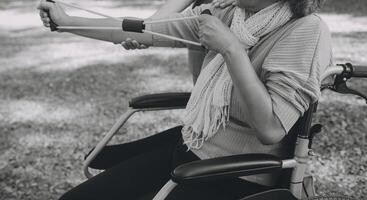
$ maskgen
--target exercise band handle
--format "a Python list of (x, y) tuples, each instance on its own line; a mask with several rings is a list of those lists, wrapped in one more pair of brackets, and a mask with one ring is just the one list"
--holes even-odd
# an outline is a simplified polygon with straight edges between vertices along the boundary
[[(143, 20), (131, 19), (123, 19), (122, 26), (122, 30), (125, 31), (130, 32), (134, 32), (143, 33), (143, 30), (145, 30), (145, 25)], [(209, 9), (206, 9), (200, 13), (203, 14), (212, 15), (210, 10)]]
[(134, 32), (143, 33), (143, 30), (145, 30), (145, 25), (143, 20), (129, 19), (123, 19), (122, 26), (122, 30), (125, 31), (130, 32)]
[[(59, 26), (53, 21), (51, 17), (50, 12), (48, 9), (47, 11), (45, 11), (47, 14), (49, 18), (50, 22), (50, 29), (53, 33), (53, 31), (57, 31), (58, 29), (57, 27)], [(46, 0), (46, 2), (55, 3), (55, 1), (51, 0)]]

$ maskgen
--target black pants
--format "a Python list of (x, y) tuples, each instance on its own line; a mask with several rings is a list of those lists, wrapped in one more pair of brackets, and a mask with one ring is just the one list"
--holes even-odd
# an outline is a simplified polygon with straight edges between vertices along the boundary
[[(187, 151), (187, 147), (182, 144), (181, 127), (176, 127), (147, 138), (134, 142), (108, 147), (110, 152), (105, 159), (109, 169), (74, 188), (62, 196), (60, 200), (120, 200), (125, 199), (129, 200), (140, 199), (151, 199), (170, 178), (170, 172), (177, 166), (184, 163), (200, 159), (190, 151)], [(242, 197), (268, 189), (270, 189), (263, 186), (247, 182), (241, 179), (237, 179), (215, 181), (208, 183), (201, 183), (190, 185), (180, 185), (175, 188), (168, 197), (169, 200), (200, 200), (210, 199), (213, 200), (221, 199), (225, 200), (238, 199)]]

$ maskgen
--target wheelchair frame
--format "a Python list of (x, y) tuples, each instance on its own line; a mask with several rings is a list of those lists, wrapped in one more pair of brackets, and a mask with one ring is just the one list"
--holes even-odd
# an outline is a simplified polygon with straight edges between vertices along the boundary
[[(85, 161), (83, 167), (84, 173), (87, 178), (91, 178), (93, 176), (90, 172), (88, 167), (91, 163), (118, 131), (134, 113), (146, 111), (153, 111), (177, 109), (184, 109), (186, 104), (184, 102), (188, 100), (190, 93), (164, 93), (166, 94), (150, 95), (136, 98), (130, 101), (128, 110), (119, 118), (115, 124), (88, 156)], [(312, 104), (311, 104), (307, 112), (297, 121), (296, 126), (297, 138), (293, 158), (285, 160), (278, 159), (273, 161), (280, 163), (276, 166), (280, 169), (293, 169), (291, 175), (289, 186), (289, 192), (294, 196), (290, 199), (302, 199), (303, 185), (307, 163), (309, 159), (311, 149), (309, 147), (311, 138), (310, 133), (313, 114), (317, 109), (317, 102)], [(160, 191), (156, 195), (153, 200), (164, 200), (170, 192), (178, 185), (177, 181), (171, 179), (170, 181), (166, 183)], [(335, 67), (330, 67), (322, 77), (322, 80), (332, 75), (341, 74), (349, 69), (344, 66), (333, 66)], [(172, 97), (178, 96), (182, 95), (178, 100), (182, 102), (172, 103)], [(255, 172), (248, 173), (246, 169), (242, 175), (249, 175), (258, 174), (254, 168)], [(307, 197), (313, 197), (314, 191)], [(246, 197), (242, 200), (250, 199)], [(266, 163), (262, 166), (267, 166)], [(176, 174), (173, 171), (173, 176)], [(170, 106), (163, 106), (168, 104)], [(190, 166), (187, 167), (189, 170)]]

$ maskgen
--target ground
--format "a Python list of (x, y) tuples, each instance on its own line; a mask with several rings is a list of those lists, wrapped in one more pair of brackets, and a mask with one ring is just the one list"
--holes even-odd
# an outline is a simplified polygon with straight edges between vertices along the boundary
[[(188, 70), (186, 50), (160, 49), (151, 49), (140, 51), (125, 51), (119, 46), (82, 38), (66, 34), (51, 33), (40, 25), (35, 8), (36, 0), (1, 0), (0, 5), (0, 170), (0, 199), (7, 200), (43, 200), (56, 199), (63, 193), (84, 180), (81, 168), (84, 154), (88, 152), (126, 109), (130, 98), (143, 94), (165, 91), (189, 91), (192, 87), (190, 74)], [(315, 122), (324, 124), (323, 132), (315, 139), (314, 149), (319, 155), (312, 158), (308, 171), (317, 178), (317, 193), (322, 194), (343, 194), (362, 199), (367, 196), (367, 134), (367, 106), (363, 100), (347, 95), (339, 95), (326, 91), (320, 101), (319, 111), (316, 116)], [(330, 0), (321, 15), (329, 26), (333, 36), (335, 63), (347, 62), (367, 64), (367, 17), (365, 13), (367, 0)], [(139, 114), (127, 123), (113, 142), (124, 142), (134, 140), (178, 124), (179, 111), (143, 114)], [(163, 1), (118, 1), (108, 0), (100, 1), (82, 0), (78, 4), (116, 16), (126, 15), (141, 17), (149, 16)], [(349, 84), (367, 94), (367, 81), (359, 80)], [(72, 10), (72, 14), (83, 14)]]

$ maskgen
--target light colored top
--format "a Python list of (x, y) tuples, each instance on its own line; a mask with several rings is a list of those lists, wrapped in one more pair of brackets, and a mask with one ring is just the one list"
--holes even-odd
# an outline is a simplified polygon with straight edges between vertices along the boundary
[[(273, 111), (280, 121), (287, 134), (301, 115), (307, 110), (310, 103), (317, 101), (320, 95), (321, 75), (330, 64), (332, 59), (331, 40), (330, 33), (325, 23), (317, 15), (313, 14), (302, 18), (292, 20), (285, 25), (265, 36), (261, 40), (249, 53), (252, 64), (259, 77), (267, 88), (273, 103)], [(248, 124), (249, 114), (241, 104), (240, 96), (235, 89), (232, 93), (230, 109), (230, 121), (225, 129), (221, 128), (216, 135), (204, 143), (203, 147), (198, 150), (191, 150), (202, 159), (240, 154), (257, 153), (263, 153), (272, 154), (284, 158), (293, 153), (286, 140), (273, 145), (264, 145), (257, 139), (255, 131)], [(198, 20), (190, 20), (171, 23), (156, 24), (153, 26), (147, 25), (146, 29), (194, 41), (199, 41), (198, 34)], [(216, 9), (208, 5), (203, 5), (170, 17), (177, 17), (198, 15), (205, 9), (210, 9), (213, 15), (222, 20), (225, 24), (230, 25), (233, 14), (233, 7), (225, 9)], [(277, 174), (271, 174), (248, 176), (243, 179), (265, 185), (275, 185)], [(187, 45), (180, 42), (171, 41), (157, 36), (153, 36), (153, 44), (170, 47), (184, 47)], [(204, 60), (203, 67), (217, 54), (209, 50)], [(191, 45), (187, 48), (196, 48)]]

